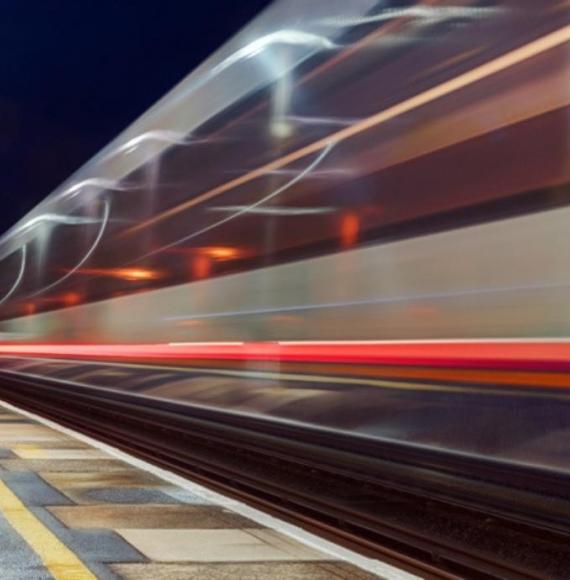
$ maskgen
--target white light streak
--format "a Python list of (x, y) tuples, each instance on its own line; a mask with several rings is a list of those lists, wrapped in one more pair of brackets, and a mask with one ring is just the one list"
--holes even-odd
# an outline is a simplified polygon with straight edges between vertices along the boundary
[(276, 45), (292, 45), (312, 47), (323, 50), (335, 49), (337, 45), (324, 36), (293, 29), (283, 29), (260, 37), (235, 52), (225, 59), (211, 70), (209, 77), (213, 77), (218, 75), (227, 69), (241, 61), (250, 59), (260, 54), (270, 47)]
[(358, 118), (320, 117), (311, 117), (292, 115), (288, 115), (283, 118), (288, 121), (304, 125), (322, 125), (345, 126), (349, 126), (362, 120)]
[(337, 211), (336, 208), (330, 207), (300, 207), (272, 206), (252, 208), (249, 206), (242, 206), (237, 205), (233, 206), (228, 206), (212, 207), (207, 210), (211, 212), (230, 213), (239, 212), (263, 215), (288, 216), (293, 216), (310, 215), (331, 213)]
[(410, 6), (412, 7), (401, 8), (383, 9), (380, 13), (363, 17), (351, 19), (326, 19), (322, 22), (327, 25), (342, 26), (357, 26), (400, 18), (412, 18), (421, 19), (425, 21), (439, 21), (451, 19), (466, 18), (472, 19), (493, 16), (501, 12), (501, 10), (496, 8), (473, 7), (463, 6)]
[(558, 284), (536, 284), (520, 286), (513, 286), (482, 288), (477, 288), (458, 291), (442, 292), (438, 293), (414, 294), (348, 301), (325, 302), (308, 304), (301, 304), (285, 306), (277, 306), (270, 308), (262, 308), (212, 312), (183, 316), (167, 317), (166, 320), (177, 321), (195, 320), (258, 315), (270, 315), (288, 312), (292, 313), (330, 309), (379, 305), (386, 305), (410, 302), (431, 300), (436, 301), (445, 299), (467, 297), (500, 293), (525, 292), (548, 289), (555, 289), (570, 288), (570, 282), (565, 282)]
[(293, 186), (305, 177), (322, 162), (334, 147), (335, 143), (330, 143), (324, 147), (320, 153), (312, 163), (292, 179), (271, 193), (254, 203), (215, 223), (205, 227), (176, 241), (161, 247), (146, 254), (137, 260), (138, 261), (190, 240), (243, 215), (247, 213), (279, 195)]
[(101, 178), (90, 178), (74, 184), (62, 192), (61, 197), (73, 197), (83, 190), (89, 188), (97, 189), (101, 191), (125, 191), (130, 189), (134, 189), (134, 186), (124, 185), (112, 180)]
[(101, 218), (88, 223), (102, 223), (93, 243), (83, 257), (71, 270), (54, 282), (32, 294), (32, 298), (38, 295), (50, 290), (61, 283), (72, 275), (86, 263), (93, 253), (99, 244), (104, 233), (109, 220), (110, 210), (110, 202), (107, 200), (103, 200), (103, 209)]
[(172, 144), (185, 145), (201, 143), (205, 141), (198, 139), (194, 140), (189, 136), (180, 132), (169, 130), (153, 130), (144, 133), (133, 138), (128, 141), (112, 153), (112, 156), (121, 153), (128, 153), (133, 151), (144, 143), (153, 141)]
[(19, 271), (15, 281), (12, 286), (7, 292), (0, 300), (0, 305), (6, 302), (13, 294), (19, 286), (23, 278), (25, 270), (27, 253), (27, 246), (23, 245), (20, 249), (21, 258)]
[(16, 235), (28, 231), (42, 224), (69, 225), (81, 225), (99, 223), (100, 219), (77, 216), (72, 216), (60, 214), (49, 213), (45, 213), (30, 219), (14, 230), (14, 235)]

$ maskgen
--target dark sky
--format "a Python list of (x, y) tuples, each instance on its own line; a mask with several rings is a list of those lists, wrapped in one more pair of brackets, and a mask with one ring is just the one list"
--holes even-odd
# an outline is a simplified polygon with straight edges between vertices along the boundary
[(3, 0), (0, 4), (0, 235), (9, 227), (136, 118), (270, 2), (266, 0)]

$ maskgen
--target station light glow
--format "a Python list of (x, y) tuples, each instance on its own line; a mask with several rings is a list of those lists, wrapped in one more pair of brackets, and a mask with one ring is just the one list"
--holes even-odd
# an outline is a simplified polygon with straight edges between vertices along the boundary
[(77, 271), (78, 274), (107, 277), (130, 281), (149, 281), (159, 279), (163, 277), (163, 273), (155, 270), (144, 268), (114, 268), (110, 269), (98, 268), (84, 268)]

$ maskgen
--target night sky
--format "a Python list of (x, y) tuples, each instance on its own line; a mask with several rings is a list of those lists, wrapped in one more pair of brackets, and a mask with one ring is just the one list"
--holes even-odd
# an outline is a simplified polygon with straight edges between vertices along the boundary
[(141, 114), (270, 2), (265, 0), (2, 0), (0, 14), (0, 231), (2, 233)]

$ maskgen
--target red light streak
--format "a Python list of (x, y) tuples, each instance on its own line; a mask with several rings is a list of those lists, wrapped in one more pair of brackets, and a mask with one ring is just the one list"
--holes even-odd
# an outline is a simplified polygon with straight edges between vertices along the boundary
[(300, 342), (258, 342), (227, 344), (188, 343), (173, 346), (168, 344), (0, 344), (0, 353), (7, 354), (72, 358), (76, 359), (99, 359), (133, 361), (157, 360), (182, 362), (195, 359), (228, 360), (248, 360), (298, 362), (347, 363), (369, 365), (388, 365), (417, 366), (437, 368), (468, 368), (512, 370), (570, 371), (570, 342), (557, 341), (533, 342), (446, 342), (387, 342), (376, 343), (362, 342), (333, 343), (319, 342), (304, 343)]

